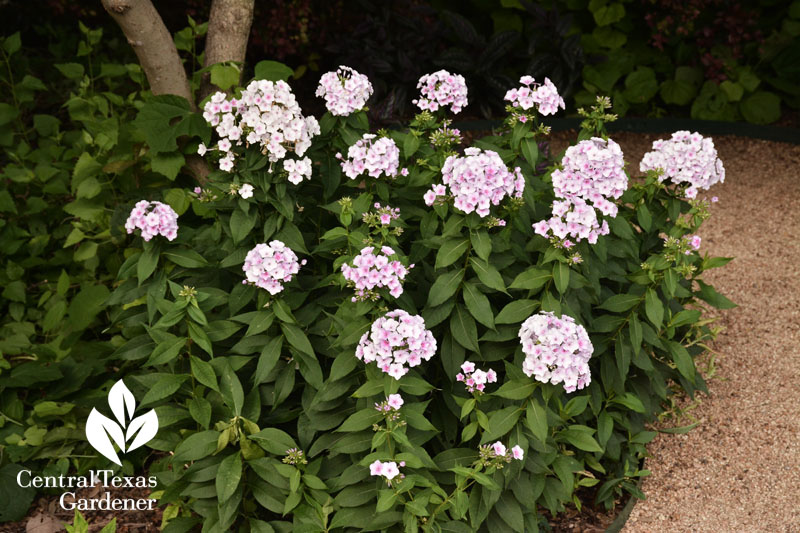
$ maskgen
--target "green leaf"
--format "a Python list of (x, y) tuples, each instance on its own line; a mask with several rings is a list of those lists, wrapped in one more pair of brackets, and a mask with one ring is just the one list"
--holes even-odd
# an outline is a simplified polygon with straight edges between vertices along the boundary
[(397, 500), (397, 493), (390, 489), (384, 489), (380, 490), (376, 507), (376, 513), (384, 513), (390, 509), (396, 504)]
[(503, 521), (515, 531), (520, 532), (526, 531), (522, 509), (510, 491), (505, 491), (495, 505), (494, 509)]
[(220, 392), (226, 405), (231, 408), (235, 416), (240, 416), (244, 402), (244, 392), (240, 381), (230, 364), (225, 364), (220, 379)]
[(175, 122), (175, 118), (184, 118), (191, 115), (190, 104), (184, 97), (168, 94), (150, 97), (142, 107), (134, 121), (134, 125), (143, 133), (152, 153), (169, 152), (175, 152), (178, 148), (177, 142), (178, 126)]
[(601, 304), (599, 308), (608, 310), (614, 312), (621, 312), (626, 311), (632, 308), (641, 301), (642, 297), (641, 295), (629, 294), (619, 294), (610, 297)]
[(628, 74), (625, 80), (625, 89), (623, 92), (625, 99), (634, 103), (645, 103), (652, 99), (658, 91), (659, 87), (654, 70), (648, 67), (639, 66), (635, 71)]
[(607, 411), (603, 410), (598, 417), (598, 422), (597, 439), (601, 447), (606, 445), (612, 433), (614, 425), (614, 421), (610, 414)]
[(141, 406), (143, 406), (159, 401), (172, 395), (178, 390), (187, 377), (185, 374), (162, 374), (151, 388), (147, 392), (141, 401)]
[(668, 341), (667, 346), (671, 356), (680, 374), (693, 383), (695, 382), (695, 376), (696, 370), (694, 362), (691, 356), (685, 348), (680, 343), (673, 341)]
[(405, 158), (409, 158), (416, 152), (420, 145), (420, 141), (418, 137), (409, 131), (405, 136), (403, 147), (404, 154)]
[(601, 452), (604, 450), (591, 435), (591, 432), (577, 429), (578, 426), (570, 426), (570, 427), (559, 432), (559, 436), (574, 446), (581, 450), (589, 452)]
[(283, 336), (277, 336), (272, 339), (262, 350), (260, 354), (254, 378), (254, 386), (257, 386), (265, 382), (269, 374), (274, 368), (280, 357), (283, 345)]
[(512, 289), (521, 289), (536, 290), (544, 286), (552, 277), (552, 273), (549, 269), (545, 269), (537, 267), (532, 267), (519, 274), (509, 286)]
[(489, 416), (489, 425), (488, 429), (483, 435), (481, 442), (483, 443), (497, 439), (509, 433), (516, 424), (524, 410), (516, 406), (510, 406), (494, 412)]
[[(174, 209), (178, 215), (182, 215), (187, 211), (191, 204), (192, 198), (186, 190), (179, 188), (173, 188), (164, 192), (164, 201)], [(107, 170), (105, 166), (103, 170)]]
[(469, 248), (470, 240), (463, 238), (461, 239), (451, 239), (444, 242), (439, 249), (436, 256), (435, 265), (436, 270), (440, 269), (452, 264), (462, 256)]
[(383, 415), (371, 406), (354, 413), (347, 418), (335, 431), (338, 432), (354, 432), (363, 430), (373, 426), (372, 425), (383, 419)]
[(106, 300), (109, 298), (110, 293), (108, 289), (105, 285), (90, 285), (83, 288), (72, 300), (69, 307), (69, 324), (76, 330), (82, 330), (88, 327), (94, 320), (97, 315), (104, 309)]
[(768, 124), (776, 121), (781, 117), (780, 97), (771, 92), (760, 90), (745, 98), (741, 103), (739, 107), (743, 117), (749, 122), (757, 124)]
[(18, 31), (5, 38), (2, 45), (5, 52), (10, 56), (14, 54), (21, 49), (21, 39), (20, 32)]
[(737, 305), (724, 296), (717, 292), (712, 286), (707, 284), (700, 280), (697, 280), (700, 290), (697, 294), (698, 297), (713, 306), (719, 309), (730, 309), (738, 306)]
[(182, 153), (176, 151), (171, 152), (165, 152), (154, 154), (151, 159), (151, 167), (153, 171), (163, 175), (171, 180), (175, 180), (180, 170), (185, 165), (185, 159)]
[(702, 314), (700, 310), (692, 309), (685, 309), (675, 314), (669, 322), (669, 325), (673, 327), (679, 327), (687, 324), (691, 324), (696, 322), (700, 320)]
[(83, 65), (78, 63), (71, 62), (69, 63), (63, 63), (54, 65), (57, 70), (65, 77), (71, 80), (77, 80), (81, 79), (84, 75), (85, 70)]
[(220, 503), (227, 501), (234, 493), (240, 482), (242, 475), (242, 460), (240, 452), (236, 452), (222, 460), (219, 466), (215, 482), (218, 498)]
[(538, 155), (538, 144), (534, 138), (527, 138), (522, 141), (521, 145), (521, 149), (522, 153), (526, 160), (531, 166), (535, 168), (537, 163)]
[(636, 412), (642, 413), (646, 413), (646, 410), (641, 400), (634, 394), (629, 392), (621, 396), (618, 396), (612, 399), (611, 402), (620, 404)]
[(492, 248), (491, 238), (486, 230), (482, 229), (470, 234), (470, 239), (473, 248), (478, 256), (482, 259), (488, 261)]
[(526, 422), (528, 427), (534, 435), (540, 442), (545, 443), (549, 432), (549, 429), (547, 421), (546, 411), (536, 399), (531, 399), (526, 410)]
[(507, 381), (496, 391), (492, 395), (507, 399), (518, 400), (526, 399), (532, 394), (535, 389), (536, 385), (532, 380), (512, 380), (511, 381)]
[(294, 251), (297, 252), (309, 253), (306, 247), (302, 234), (294, 224), (290, 222), (285, 222), (283, 227), (279, 233), (274, 237), (283, 242)]
[(250, 435), (249, 438), (255, 441), (266, 451), (275, 455), (284, 456), (288, 450), (297, 446), (295, 442), (289, 434), (277, 428), (265, 428), (257, 433)]
[(569, 278), (570, 270), (569, 266), (558, 261), (553, 268), (553, 278), (557, 289), (559, 293), (564, 294), (569, 286)]
[(664, 309), (663, 303), (659, 298), (657, 293), (653, 288), (648, 288), (645, 294), (645, 310), (648, 318), (654, 326), (658, 329), (661, 327), (663, 319)]
[(527, 319), (534, 311), (537, 307), (539, 303), (538, 301), (526, 299), (522, 299), (513, 301), (506, 305), (495, 318), (495, 324), (515, 324), (520, 323)]
[(198, 396), (190, 399), (188, 402), (188, 406), (189, 412), (193, 419), (197, 422), (204, 428), (208, 429), (211, 420), (212, 408), (210, 402), (204, 398)]
[(470, 262), (473, 270), (477, 275), (481, 282), (486, 286), (501, 292), (506, 292), (505, 285), (501, 275), (494, 266), (479, 258), (471, 257)]
[(440, 305), (452, 297), (457, 290), (463, 279), (464, 271), (460, 269), (452, 270), (440, 275), (433, 284), (429, 292), (427, 306), (432, 307)]
[(154, 271), (158, 263), (159, 255), (158, 247), (154, 245), (152, 246), (147, 246), (139, 257), (137, 265), (137, 278), (140, 284), (149, 278), (149, 277)]
[(660, 88), (660, 94), (665, 103), (683, 106), (688, 105), (693, 99), (697, 93), (697, 85), (688, 82), (683, 80), (674, 80), (670, 79), (662, 82)]
[(145, 364), (145, 366), (153, 366), (168, 363), (177, 357), (182, 349), (186, 344), (187, 338), (183, 337), (177, 337), (168, 341), (158, 343), (156, 347)]
[[(15, 203), (8, 190), (2, 189), (4, 190), (0, 190), (0, 213), (4, 212), (8, 212), (16, 214), (17, 210)], [(0, 104), (1, 107), (4, 104)], [(2, 109), (0, 106), (0, 110)]]
[(595, 9), (591, 9), (594, 19), (598, 26), (607, 26), (623, 19), (625, 15), (625, 7), (619, 2), (614, 2), (607, 5), (601, 5)]
[(489, 328), (494, 328), (494, 318), (488, 298), (471, 283), (465, 282), (463, 285), (463, 297), (467, 308), (472, 316), (479, 322)]
[(734, 102), (739, 102), (744, 94), (744, 89), (741, 84), (728, 80), (726, 80), (720, 83), (720, 87), (727, 96), (729, 101)]
[(188, 323), (188, 329), (190, 338), (202, 349), (211, 356), (213, 357), (213, 348), (210, 340), (203, 327), (195, 322), (193, 321)]
[(633, 314), (629, 322), (629, 333), (631, 344), (634, 354), (638, 353), (638, 352), (642, 347), (642, 327), (637, 315)]
[(298, 327), (292, 324), (285, 323), (281, 323), (281, 328), (286, 338), (293, 347), (303, 353), (314, 357), (315, 353), (312, 346), (304, 332)]
[(0, 468), (0, 522), (6, 522), (18, 520), (25, 516), (36, 494), (36, 490), (32, 487), (23, 487), (18, 484), (17, 477), (25, 468), (17, 464), (9, 463)]
[(248, 214), (237, 208), (230, 217), (230, 228), (234, 243), (238, 243), (245, 239), (253, 229), (256, 223), (257, 217), (251, 214)]
[(210, 456), (216, 450), (220, 432), (212, 430), (207, 430), (192, 434), (176, 446), (172, 460), (173, 463), (178, 463), (194, 461)]
[(288, 81), (289, 77), (293, 76), (294, 72), (291, 68), (280, 62), (269, 60), (262, 60), (257, 63), (254, 68), (254, 79), (258, 80), (281, 81), (279, 80)]
[(162, 255), (175, 264), (187, 268), (200, 268), (208, 265), (208, 263), (200, 254), (195, 251), (190, 249), (171, 248), (161, 253)]
[(200, 359), (193, 355), (190, 358), (190, 365), (192, 374), (197, 381), (206, 386), (218, 392), (220, 391), (217, 382), (217, 378), (213, 366), (207, 362)]
[(212, 64), (210, 68), (210, 80), (212, 84), (220, 89), (220, 90), (225, 91), (239, 83), (240, 72), (238, 67), (231, 65), (227, 65), (223, 63)]
[(450, 325), (450, 329), (454, 339), (465, 348), (479, 353), (479, 349), (476, 324), (472, 317), (460, 304), (456, 304), (455, 308), (451, 316)]

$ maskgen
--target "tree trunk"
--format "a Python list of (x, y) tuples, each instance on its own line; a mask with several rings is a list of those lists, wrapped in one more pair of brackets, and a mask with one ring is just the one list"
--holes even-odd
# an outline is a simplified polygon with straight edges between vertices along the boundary
[(160, 16), (150, 0), (101, 0), (106, 10), (118, 24), (135, 52), (147, 78), (153, 95), (172, 94), (187, 98), (192, 109), (196, 107), (187, 76), (171, 35), (165, 26)]
[[(249, 35), (253, 18), (254, 0), (213, 0), (209, 18), (209, 22), (205, 45), (204, 67), (227, 61), (232, 61), (244, 63)], [(217, 89), (210, 82), (210, 77), (207, 72), (203, 77), (198, 100), (201, 101)]]

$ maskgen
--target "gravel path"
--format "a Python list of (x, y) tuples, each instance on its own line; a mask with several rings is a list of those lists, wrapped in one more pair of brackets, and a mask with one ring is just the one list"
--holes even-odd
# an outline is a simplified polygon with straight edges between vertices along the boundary
[[(702, 397), (700, 405), (691, 412), (702, 424), (686, 435), (660, 434), (649, 447), (651, 456), (646, 465), (653, 473), (642, 485), (648, 499), (636, 505), (623, 533), (689, 532), (694, 533), (800, 533), (800, 146), (731, 137), (719, 137), (714, 140), (727, 171), (726, 182), (709, 192), (720, 198), (699, 233), (703, 237), (702, 249), (715, 256), (735, 257), (726, 267), (708, 272), (705, 279), (740, 306), (720, 314), (719, 324), (725, 328), (716, 341), (716, 376), (709, 385), (711, 395)], [(615, 134), (614, 139), (619, 142), (633, 171), (653, 139), (669, 135)]]

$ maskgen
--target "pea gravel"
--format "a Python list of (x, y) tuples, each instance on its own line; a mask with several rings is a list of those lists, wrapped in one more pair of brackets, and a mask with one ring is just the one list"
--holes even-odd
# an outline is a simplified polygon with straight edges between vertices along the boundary
[[(710, 396), (701, 396), (699, 405), (690, 412), (701, 424), (686, 435), (661, 434), (647, 447), (651, 456), (645, 465), (653, 473), (642, 485), (648, 499), (637, 504), (622, 532), (627, 533), (660, 533), (664, 532), (721, 533), (735, 532), (800, 533), (800, 146), (728, 136), (713, 139), (727, 171), (726, 182), (702, 194), (719, 196), (719, 202), (711, 207), (712, 216), (701, 226), (702, 253), (736, 258), (728, 266), (708, 272), (704, 278), (740, 306), (734, 309), (716, 313), (723, 330), (712, 347), (717, 353), (714, 376), (709, 383)], [(638, 163), (655, 139), (670, 135), (617, 134), (612, 137), (621, 145), (633, 174), (638, 173)], [(553, 141), (554, 148), (563, 149), (569, 136), (556, 135)]]

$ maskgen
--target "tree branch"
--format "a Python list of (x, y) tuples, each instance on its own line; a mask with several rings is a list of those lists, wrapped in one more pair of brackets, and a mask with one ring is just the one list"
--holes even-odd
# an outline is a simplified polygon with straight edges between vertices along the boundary
[[(205, 46), (204, 68), (218, 63), (232, 61), (244, 63), (248, 40), (253, 18), (254, 0), (213, 0), (211, 8)], [(210, 77), (207, 72), (203, 77), (198, 100), (201, 101), (206, 97), (217, 89), (210, 82)]]
[(102, 0), (103, 6), (119, 25), (136, 54), (147, 78), (153, 95), (172, 94), (187, 98), (192, 109), (196, 109), (187, 76), (171, 35), (150, 0)]

